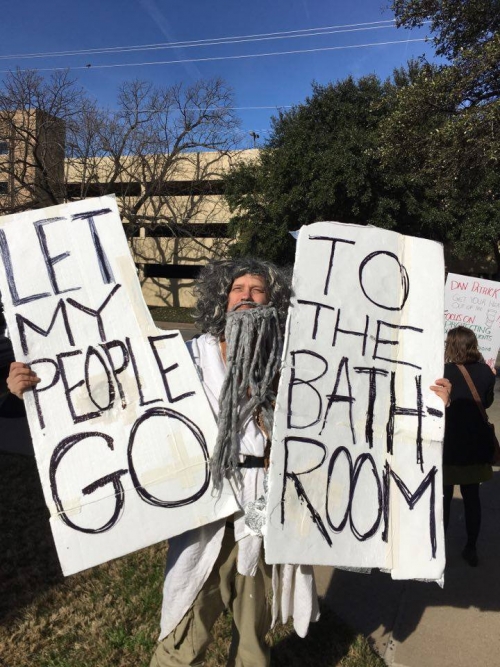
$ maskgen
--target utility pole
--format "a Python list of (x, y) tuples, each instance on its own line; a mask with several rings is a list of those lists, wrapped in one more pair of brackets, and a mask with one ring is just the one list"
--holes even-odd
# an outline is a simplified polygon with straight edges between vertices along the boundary
[(249, 134), (253, 139), (253, 148), (257, 147), (256, 146), (256, 140), (259, 139), (259, 134), (258, 134), (254, 131), (250, 131)]

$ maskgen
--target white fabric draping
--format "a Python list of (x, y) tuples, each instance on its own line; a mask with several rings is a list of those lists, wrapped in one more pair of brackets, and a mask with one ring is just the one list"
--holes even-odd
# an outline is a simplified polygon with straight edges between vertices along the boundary
[[(220, 551), (226, 520), (222, 519), (170, 539), (163, 593), (160, 640), (167, 636), (177, 625), (189, 609), (209, 575)], [(284, 565), (273, 567), (273, 626), (279, 615), (280, 606), (283, 623), (292, 615), (297, 634), (305, 637), (310, 622), (320, 617), (312, 567)], [(233, 491), (241, 509), (234, 517), (235, 538), (238, 543), (237, 569), (240, 574), (250, 576), (255, 575), (262, 546), (262, 538), (251, 533), (245, 523), (243, 507), (263, 494), (264, 469), (260, 468), (242, 468), (242, 483), (232, 483)], [(206, 333), (187, 344), (213, 411), (217, 417), (219, 396), (224, 379), (225, 370), (218, 339)], [(263, 457), (266, 439), (253, 419), (249, 419), (240, 436), (240, 454)]]

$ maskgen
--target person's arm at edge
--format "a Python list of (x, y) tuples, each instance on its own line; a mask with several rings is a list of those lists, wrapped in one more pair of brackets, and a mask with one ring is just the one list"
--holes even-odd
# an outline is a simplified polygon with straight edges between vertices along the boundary
[(435, 384), (430, 386), (430, 388), (436, 395), (440, 397), (444, 404), (445, 408), (449, 407), (451, 401), (450, 397), (452, 388), (451, 382), (445, 378), (438, 378), (435, 382)]
[(40, 382), (40, 378), (30, 369), (28, 365), (21, 362), (11, 362), (9, 374), (7, 378), (7, 386), (10, 392), (22, 400), (26, 391), (33, 388), (35, 386)]

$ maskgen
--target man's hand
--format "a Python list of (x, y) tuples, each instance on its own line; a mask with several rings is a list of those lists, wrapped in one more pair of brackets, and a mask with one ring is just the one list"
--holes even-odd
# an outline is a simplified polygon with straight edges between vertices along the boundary
[(10, 372), (7, 381), (8, 390), (22, 400), (24, 392), (32, 388), (41, 381), (32, 370), (26, 364), (19, 362), (12, 362), (10, 366)]
[(445, 406), (445, 407), (449, 407), (451, 402), (450, 398), (452, 387), (451, 383), (448, 379), (440, 378), (435, 381), (435, 385), (430, 386), (430, 389), (437, 395), (441, 398)]

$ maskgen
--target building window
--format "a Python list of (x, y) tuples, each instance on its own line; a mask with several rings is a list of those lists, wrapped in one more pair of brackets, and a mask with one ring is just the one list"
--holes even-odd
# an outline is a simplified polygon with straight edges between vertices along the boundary
[(0, 155), (8, 155), (9, 151), (9, 146), (7, 141), (0, 139)]
[(190, 237), (199, 238), (229, 238), (228, 224), (224, 223), (198, 223), (170, 224), (161, 223), (150, 226), (144, 225), (146, 237), (151, 237), (156, 238), (160, 237), (167, 238)]
[(83, 196), (88, 197), (99, 197), (108, 194), (115, 194), (119, 196), (139, 197), (141, 194), (141, 185), (139, 182), (132, 181), (128, 182), (122, 182), (108, 183), (104, 182), (96, 183), (67, 183), (67, 196), (70, 198), (79, 198)]
[(8, 182), (6, 181), (0, 181), (0, 195), (4, 195), (8, 194)]
[(208, 195), (223, 195), (225, 192), (225, 183), (221, 180), (194, 180), (190, 181), (167, 181), (161, 184), (154, 185), (150, 183), (146, 184), (148, 188), (153, 187), (153, 194), (164, 196), (185, 196)]
[(160, 264), (151, 264), (143, 264), (144, 277), (149, 278), (183, 279), (196, 279), (202, 267), (198, 265)]

